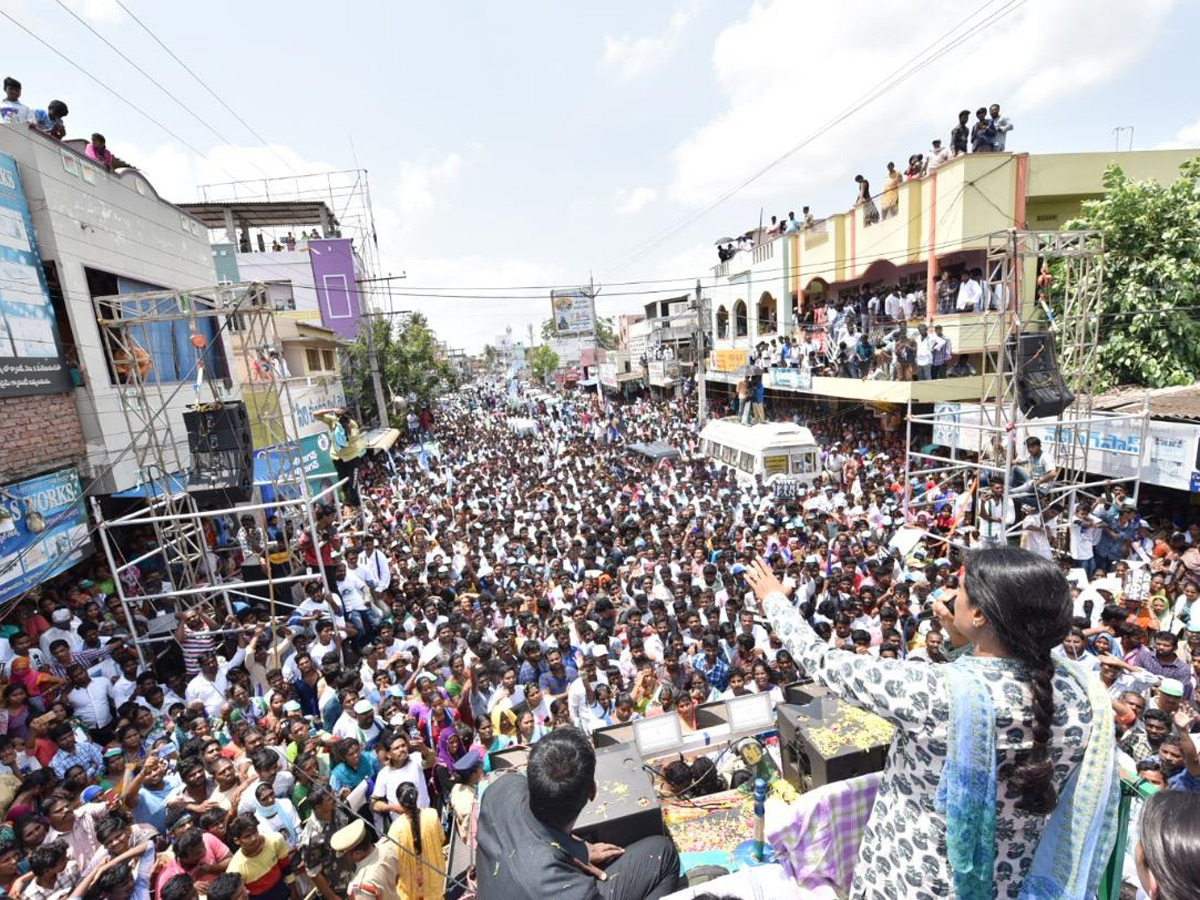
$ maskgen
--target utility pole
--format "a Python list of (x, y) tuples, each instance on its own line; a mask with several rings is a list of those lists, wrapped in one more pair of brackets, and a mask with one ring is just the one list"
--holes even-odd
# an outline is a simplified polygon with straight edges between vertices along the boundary
[[(380, 427), (385, 429), (390, 428), (390, 419), (377, 354), (375, 336), (375, 321), (379, 314), (373, 311), (368, 314), (367, 341), (368, 359), (379, 416)], [(405, 279), (407, 273), (403, 273), (399, 276), (388, 276), (388, 278)], [(359, 280), (360, 284), (377, 279)], [(389, 319), (389, 329), (392, 327)]]
[(696, 280), (696, 321), (695, 340), (696, 364), (695, 368), (697, 384), (698, 408), (698, 420), (697, 431), (701, 430), (705, 425), (707, 418), (706, 365), (706, 342), (707, 318), (700, 280)]
[(600, 351), (599, 332), (595, 301), (598, 291), (595, 286), (591, 273), (589, 272), (589, 296), (592, 303), (593, 329), (594, 354), (596, 361), (596, 379), (597, 395), (602, 410), (604, 405), (603, 387), (600, 381), (599, 367)]

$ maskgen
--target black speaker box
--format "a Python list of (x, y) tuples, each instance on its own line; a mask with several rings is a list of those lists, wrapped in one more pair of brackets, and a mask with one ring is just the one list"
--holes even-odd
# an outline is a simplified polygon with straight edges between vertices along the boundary
[(832, 697), (823, 697), (805, 705), (783, 704), (776, 707), (783, 777), (798, 788), (816, 787), (871, 772), (882, 771), (886, 763), (888, 744), (879, 744), (865, 750), (846, 745), (830, 756), (823, 756), (813, 744), (808, 734), (809, 729), (818, 728), (837, 721), (842, 701)]
[[(1016, 341), (1015, 363), (1017, 376), (1018, 402), (1023, 414), (1032, 418), (1043, 418), (1056, 417), (1074, 401), (1075, 395), (1066, 386), (1056, 360), (1054, 337), (1048, 332), (1029, 332), (1020, 334)], [(1012, 341), (1008, 347), (1012, 351)]]
[(200, 501), (210, 501), (227, 504), (247, 502), (253, 497), (253, 444), (248, 413), (244, 403), (239, 401), (209, 405), (199, 409), (186, 410), (183, 415), (192, 460), (187, 489)]
[(249, 416), (245, 404), (239, 401), (207, 405), (200, 409), (188, 409), (182, 414), (188, 437), (190, 453), (209, 453), (240, 450), (244, 448), (253, 448)]

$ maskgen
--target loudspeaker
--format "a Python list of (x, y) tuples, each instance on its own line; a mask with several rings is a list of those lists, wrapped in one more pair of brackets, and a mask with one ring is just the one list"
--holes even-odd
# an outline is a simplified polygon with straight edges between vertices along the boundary
[(783, 704), (776, 707), (778, 724), (782, 774), (787, 781), (801, 790), (855, 777), (865, 773), (881, 771), (885, 768), (889, 744), (883, 743), (864, 749), (845, 743), (828, 755), (823, 755), (815, 745), (809, 733), (813, 729), (823, 728), (838, 723), (840, 711), (846, 704), (834, 697), (824, 697), (802, 706)]
[[(1056, 360), (1054, 336), (1047, 332), (1029, 332), (1018, 335), (1015, 357), (1019, 406), (1023, 414), (1032, 418), (1056, 417), (1074, 401), (1075, 395), (1066, 386)], [(1009, 349), (1014, 349), (1010, 338)]]
[(247, 409), (241, 401), (217, 403), (185, 411), (183, 415), (192, 463), (189, 473), (188, 490), (201, 500), (235, 503), (247, 502), (253, 495), (253, 443)]

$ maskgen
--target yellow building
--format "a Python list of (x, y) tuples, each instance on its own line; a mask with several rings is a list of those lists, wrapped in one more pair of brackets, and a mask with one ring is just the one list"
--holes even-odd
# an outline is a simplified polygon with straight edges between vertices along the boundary
[[(710, 382), (734, 383), (757, 345), (796, 339), (805, 323), (822, 323), (821, 311), (829, 300), (858, 297), (865, 291), (881, 297), (895, 288), (918, 298), (908, 324), (924, 321), (942, 326), (956, 357), (965, 356), (981, 374), (927, 381), (879, 381), (840, 377), (782, 378), (770, 388), (831, 397), (904, 403), (978, 399), (986, 389), (978, 358), (992, 331), (989, 312), (937, 312), (937, 277), (943, 271), (955, 280), (974, 269), (985, 270), (989, 236), (1008, 230), (1055, 230), (1079, 212), (1082, 201), (1103, 196), (1103, 175), (1109, 163), (1119, 163), (1130, 178), (1174, 182), (1184, 161), (1198, 154), (1192, 150), (1054, 154), (996, 153), (960, 156), (928, 175), (900, 184), (895, 211), (876, 218), (862, 206), (828, 216), (798, 233), (768, 236), (714, 268), (710, 326), (715, 351), (709, 358)], [(1020, 308), (1025, 315), (1034, 304), (1034, 271), (1019, 280)]]

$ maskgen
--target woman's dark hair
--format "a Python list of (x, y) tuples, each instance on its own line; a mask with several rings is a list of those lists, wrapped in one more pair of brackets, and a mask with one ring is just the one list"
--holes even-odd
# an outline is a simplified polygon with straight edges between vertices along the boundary
[(1033, 746), (1026, 754), (1020, 754), (1003, 775), (1022, 794), (1016, 807), (1040, 816), (1049, 813), (1057, 804), (1057, 791), (1053, 784), (1054, 767), (1049, 750), (1054, 709), (1052, 650), (1062, 642), (1070, 626), (1072, 607), (1068, 583), (1057, 565), (1031, 552), (1015, 548), (996, 548), (975, 552), (968, 557), (964, 584), (969, 604), (982, 612), (999, 641), (1023, 667), (1032, 692)]
[(418, 793), (416, 787), (412, 783), (404, 782), (397, 791), (397, 802), (409, 819), (414, 851), (417, 856), (421, 856), (422, 848), (419, 819), (420, 813), (418, 806)]
[(1145, 860), (1145, 866), (1158, 884), (1157, 900), (1184, 900), (1195, 896), (1196, 885), (1200, 883), (1200, 806), (1190, 791), (1160, 791), (1144, 803), (1140, 821), (1140, 841)]

